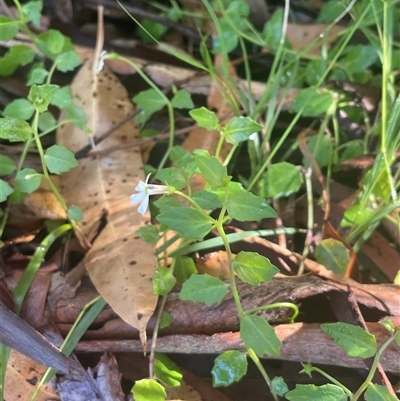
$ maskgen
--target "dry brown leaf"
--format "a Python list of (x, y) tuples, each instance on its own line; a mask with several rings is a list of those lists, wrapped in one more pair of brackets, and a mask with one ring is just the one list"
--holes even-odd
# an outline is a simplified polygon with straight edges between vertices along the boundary
[[(22, 354), (21, 354), (14, 350), (11, 350), (9, 362), (6, 369), (5, 388), (4, 398), (8, 401), (29, 401), (37, 386), (37, 384), (47, 368)], [(50, 386), (42, 387), (37, 396), (35, 401), (46, 401), (50, 399), (54, 401), (60, 400), (58, 392)]]
[[(68, 205), (76, 204), (84, 211), (84, 219), (79, 225), (80, 231), (93, 243), (85, 258), (86, 267), (96, 288), (121, 318), (140, 331), (144, 346), (146, 342), (145, 328), (156, 306), (157, 298), (153, 293), (151, 278), (157, 266), (154, 247), (140, 240), (135, 233), (137, 229), (149, 223), (150, 219), (149, 213), (142, 217), (130, 203), (129, 198), (139, 181), (143, 179), (143, 166), (139, 147), (126, 150), (117, 150), (102, 157), (82, 158), (78, 167), (63, 175), (62, 190)], [(110, 129), (127, 115), (133, 112), (133, 106), (128, 97), (127, 91), (115, 75), (106, 68), (98, 74), (93, 69), (93, 61), (87, 61), (71, 84), (76, 103), (84, 109), (92, 136), (99, 136)], [(75, 152), (90, 143), (88, 134), (74, 126), (66, 125), (57, 132), (57, 142)], [(100, 150), (138, 140), (138, 129), (133, 120), (129, 121), (94, 148)]]
[(322, 44), (332, 44), (338, 37), (341, 31), (346, 28), (337, 25), (333, 26), (327, 33), (323, 33), (327, 26), (326, 24), (293, 24), (289, 23), (287, 29), (287, 39), (290, 43), (294, 51), (300, 51), (304, 49), (309, 45), (318, 37), (316, 44), (307, 52), (309, 54), (320, 55)]

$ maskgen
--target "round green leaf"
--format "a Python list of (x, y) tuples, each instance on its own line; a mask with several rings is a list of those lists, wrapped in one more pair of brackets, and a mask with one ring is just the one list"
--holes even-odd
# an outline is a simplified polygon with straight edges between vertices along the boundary
[(1, 155), (0, 153), (0, 176), (5, 175), (11, 174), (12, 173), (16, 170), (16, 166), (13, 160), (9, 157), (5, 155)]
[(12, 39), (17, 35), (19, 27), (18, 26), (18, 21), (10, 19), (4, 15), (0, 15), (0, 40), (3, 41), (8, 41)]
[(348, 250), (343, 243), (337, 240), (329, 238), (324, 240), (316, 247), (315, 252), (315, 256), (317, 261), (328, 269), (332, 271), (337, 274), (343, 274), (346, 272), (348, 264), (350, 259)]
[(37, 44), (38, 48), (42, 51), (42, 53), (49, 57), (53, 59), (62, 52), (64, 47), (66, 38), (62, 33), (57, 30), (51, 29), (40, 34), (37, 39)]
[(72, 96), (72, 91), (70, 86), (64, 86), (66, 87), (59, 88), (55, 91), (52, 98), (50, 103), (55, 106), (61, 109), (69, 107), (73, 105)]
[(230, 216), (235, 219), (239, 221), (259, 221), (264, 218), (276, 218), (277, 214), (272, 208), (264, 199), (257, 196), (249, 192), (243, 191), (239, 191), (230, 195), (228, 200), (227, 209)]
[(31, 68), (27, 75), (27, 86), (31, 86), (34, 84), (42, 84), (45, 80), (45, 79), (48, 75), (48, 71), (44, 68), (44, 64), (42, 63), (35, 63)]
[(192, 199), (202, 208), (206, 210), (211, 210), (222, 207), (222, 203), (220, 201), (218, 197), (215, 193), (210, 192), (206, 190), (199, 190), (201, 191), (197, 191), (192, 195)]
[(285, 398), (290, 401), (308, 401), (312, 400), (325, 401), (344, 401), (348, 400), (348, 396), (344, 393), (343, 389), (335, 385), (330, 384), (322, 385), (323, 386), (307, 385), (297, 384), (294, 390), (292, 390), (285, 394)]
[(23, 99), (16, 99), (7, 105), (3, 112), (4, 116), (12, 117), (24, 120), (29, 120), (32, 116), (35, 110), (33, 104), (29, 100), (21, 98)]
[(263, 127), (249, 117), (241, 117), (234, 117), (223, 127), (222, 131), (225, 138), (227, 142), (237, 146), (241, 142), (248, 140), (251, 135), (259, 131)]
[(38, 1), (31, 0), (22, 6), (23, 15), (24, 14), (28, 21), (32, 22), (32, 23), (35, 27), (40, 28), (40, 25), (41, 13), (43, 5), (43, 1), (41, 0), (36, 0)]
[(338, 322), (336, 323), (327, 323), (321, 325), (321, 329), (332, 338), (337, 345), (344, 349), (349, 356), (354, 357), (368, 358), (374, 356), (377, 350), (377, 343), (375, 338), (372, 334), (368, 333), (358, 326), (345, 323)]
[(25, 45), (14, 45), (9, 49), (3, 57), (0, 57), (0, 75), (4, 76), (8, 76), (12, 74), (20, 65), (26, 65), (30, 63), (34, 59), (35, 55), (35, 50)]
[(193, 274), (197, 274), (198, 272), (195, 263), (192, 258), (185, 256), (180, 256), (176, 257), (175, 262), (174, 274), (178, 282), (183, 283), (187, 281)]
[(171, 291), (175, 284), (175, 280), (172, 273), (171, 269), (162, 266), (157, 268), (154, 274), (153, 279), (153, 291), (155, 295), (162, 296), (166, 295)]
[(152, 203), (161, 211), (159, 212), (164, 212), (174, 207), (180, 207), (181, 203), (177, 199), (170, 196), (163, 196)]
[(58, 174), (69, 171), (72, 168), (78, 166), (78, 163), (73, 153), (66, 148), (65, 146), (54, 145), (47, 149), (44, 156), (46, 164), (48, 168), (51, 173)]
[(340, 64), (343, 68), (348, 74), (362, 73), (366, 70), (378, 60), (378, 52), (376, 47), (371, 45), (363, 45), (347, 46), (347, 54), (340, 60)]
[(14, 190), (8, 183), (3, 180), (0, 179), (0, 202), (4, 202), (10, 194), (12, 194)]
[(277, 376), (273, 378), (271, 382), (271, 389), (278, 395), (283, 397), (289, 390), (289, 389), (283, 378), (279, 376)]
[(246, 347), (253, 349), (256, 354), (261, 357), (265, 354), (278, 357), (280, 356), (280, 348), (282, 344), (280, 340), (275, 333), (274, 329), (266, 320), (261, 317), (253, 315), (246, 315), (243, 319), (240, 325), (240, 335)]
[(240, 278), (243, 281), (250, 284), (257, 285), (260, 283), (268, 281), (277, 273), (280, 272), (278, 268), (272, 264), (270, 262), (267, 258), (255, 252), (249, 252), (241, 251), (236, 257), (233, 262), (233, 267), (236, 273)]
[(208, 130), (214, 130), (218, 129), (219, 125), (219, 121), (218, 118), (215, 113), (211, 111), (204, 107), (194, 109), (189, 112), (189, 114), (197, 124), (200, 127), (206, 128)]
[(29, 168), (25, 168), (19, 172), (16, 176), (15, 181), (15, 188), (19, 190), (20, 192), (29, 194), (33, 192), (39, 188), (42, 179), (42, 175), (36, 172), (36, 170)]
[(27, 122), (23, 120), (12, 117), (8, 117), (0, 118), (0, 138), (5, 139), (11, 142), (25, 142), (33, 133), (31, 126)]
[(306, 117), (316, 117), (327, 112), (335, 103), (335, 99), (333, 95), (330, 91), (318, 89), (314, 87), (310, 87), (300, 91), (300, 92), (294, 100), (292, 104), (292, 108), (294, 112), (298, 112), (303, 109), (302, 115)]
[[(311, 137), (307, 143), (307, 146), (320, 167), (326, 167), (329, 163), (331, 159), (333, 151), (333, 146), (331, 140), (327, 136), (323, 135), (321, 136), (315, 136)], [(309, 161), (304, 158), (303, 160), (303, 164), (308, 165)]]
[(63, 72), (72, 71), (78, 66), (81, 64), (78, 54), (73, 51), (69, 51), (69, 52), (62, 53), (58, 58), (57, 60), (56, 69)]
[(365, 397), (366, 401), (398, 401), (398, 398), (389, 392), (388, 388), (386, 386), (370, 383), (365, 394)]
[(280, 162), (282, 163), (273, 164), (268, 170), (265, 175), (266, 183), (266, 196), (276, 199), (289, 196), (293, 193), (299, 190), (302, 183), (302, 176), (300, 171), (297, 167), (292, 164), (285, 162)]
[(67, 212), (67, 216), (71, 219), (77, 221), (83, 220), (84, 217), (83, 212), (78, 206), (72, 205), (68, 208)]
[(195, 156), (195, 160), (198, 167), (205, 180), (212, 186), (210, 187), (217, 188), (225, 185), (228, 183), (229, 179), (226, 166), (222, 165), (219, 161), (215, 156), (208, 156), (199, 154)]
[(179, 298), (182, 300), (196, 302), (201, 302), (209, 305), (220, 302), (224, 297), (227, 293), (228, 285), (219, 279), (215, 277), (210, 276), (207, 274), (198, 275), (196, 274), (191, 276), (188, 280), (183, 283), (182, 290), (180, 291)]
[(187, 184), (187, 181), (185, 176), (181, 170), (175, 167), (170, 167), (168, 168), (163, 168), (162, 170), (158, 171), (155, 177), (167, 185), (172, 186), (176, 189), (179, 190), (185, 188)]
[(193, 109), (194, 105), (190, 94), (187, 90), (179, 90), (174, 96), (171, 101), (173, 107), (179, 109)]
[(182, 206), (183, 207), (173, 207), (164, 212), (161, 213), (156, 217), (159, 222), (167, 225), (171, 229), (176, 231), (183, 237), (189, 239), (202, 239), (211, 231), (212, 224), (208, 218), (199, 211)]
[(159, 233), (159, 229), (156, 226), (152, 225), (148, 225), (146, 226), (140, 227), (136, 232), (137, 235), (144, 241), (151, 244), (156, 244), (158, 241), (160, 237)]
[(213, 386), (216, 387), (224, 386), (228, 386), (235, 382), (237, 382), (246, 374), (247, 370), (247, 360), (246, 355), (241, 352), (235, 350), (231, 350), (223, 353), (216, 358), (211, 372), (213, 379)]
[(134, 397), (135, 401), (165, 401), (166, 397), (166, 393), (164, 387), (162, 386), (154, 380), (150, 379), (143, 379), (135, 382), (135, 384), (132, 389), (132, 393)]
[(55, 129), (57, 124), (57, 122), (53, 115), (53, 114), (48, 111), (47, 111), (45, 112), (44, 112), (39, 115), (38, 124), (39, 130), (42, 132), (49, 132)]

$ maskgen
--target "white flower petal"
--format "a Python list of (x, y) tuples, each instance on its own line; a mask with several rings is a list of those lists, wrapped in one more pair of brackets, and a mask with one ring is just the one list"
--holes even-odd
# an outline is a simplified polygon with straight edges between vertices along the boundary
[(148, 207), (149, 201), (149, 196), (146, 196), (141, 203), (138, 208), (138, 212), (143, 215), (146, 213)]
[(130, 196), (130, 202), (133, 204), (135, 204), (143, 201), (148, 195), (147, 196), (144, 192), (141, 192), (134, 194)]

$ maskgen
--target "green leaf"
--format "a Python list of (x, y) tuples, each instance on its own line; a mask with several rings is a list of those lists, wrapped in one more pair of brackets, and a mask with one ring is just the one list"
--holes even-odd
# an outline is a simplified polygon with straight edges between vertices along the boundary
[(273, 218), (278, 217), (276, 213), (269, 204), (266, 203), (265, 199), (259, 197), (249, 192), (243, 191), (239, 191), (241, 192), (236, 192), (229, 196), (227, 205), (227, 209), (230, 216), (235, 219), (239, 221), (259, 221), (264, 218)]
[(177, 91), (177, 92), (174, 96), (171, 101), (173, 107), (179, 109), (193, 109), (194, 107), (193, 101), (192, 101), (190, 93), (186, 90), (183, 90), (185, 89)]
[(214, 361), (214, 365), (211, 372), (213, 379), (213, 387), (228, 386), (234, 383), (239, 381), (247, 372), (247, 360), (246, 355), (241, 352), (234, 350), (229, 350), (231, 351), (226, 351), (217, 357)]
[(283, 27), (283, 10), (280, 9), (274, 12), (274, 13), (268, 21), (264, 26), (263, 31), (263, 36), (265, 41), (270, 49), (274, 50), (278, 48), (282, 37)]
[(20, 99), (16, 99), (7, 105), (2, 115), (12, 117), (23, 120), (29, 120), (32, 116), (35, 110), (33, 104), (27, 99), (22, 98)]
[(14, 189), (5, 181), (1, 179), (0, 180), (0, 202), (2, 202), (6, 201), (7, 197), (13, 193)]
[(16, 166), (13, 160), (9, 157), (5, 155), (0, 154), (0, 174), (1, 176), (11, 174), (16, 170)]
[(155, 272), (153, 278), (153, 291), (155, 295), (162, 296), (167, 295), (171, 291), (175, 284), (175, 280), (173, 275), (171, 269), (166, 267), (158, 267)]
[(350, 259), (348, 250), (343, 243), (334, 239), (331, 238), (323, 240), (316, 248), (315, 251), (315, 255), (317, 262), (323, 265), (328, 269), (332, 271), (337, 274), (345, 274)]
[(292, 164), (285, 162), (281, 162), (272, 165), (264, 175), (266, 182), (266, 197), (270, 197), (276, 199), (283, 197), (287, 197), (299, 190), (302, 183), (302, 176), (300, 170)]
[(332, 0), (328, 1), (323, 4), (316, 22), (325, 23), (330, 23), (332, 22), (342, 14), (345, 9), (345, 5), (342, 3), (335, 0)]
[(19, 66), (23, 66), (28, 64), (34, 60), (35, 54), (35, 50), (25, 45), (14, 45), (8, 50), (4, 56), (0, 58), (0, 75), (4, 76), (8, 76), (12, 74)]
[(189, 112), (189, 114), (197, 124), (200, 127), (206, 128), (208, 130), (214, 130), (218, 129), (220, 125), (219, 122), (218, 118), (215, 113), (211, 111), (204, 107), (194, 109)]
[(179, 294), (179, 298), (184, 301), (201, 302), (207, 305), (220, 302), (224, 297), (228, 290), (228, 285), (218, 278), (205, 274), (198, 275), (194, 274), (182, 284), (182, 289)]
[(137, 235), (144, 241), (150, 244), (156, 244), (158, 241), (160, 237), (159, 233), (159, 229), (156, 226), (152, 225), (148, 225), (146, 226), (140, 227), (136, 232)]
[(241, 251), (236, 257), (233, 262), (233, 267), (236, 273), (242, 281), (250, 284), (257, 285), (264, 282), (270, 281), (273, 276), (279, 272), (278, 268), (272, 264), (270, 262), (267, 258), (255, 252), (251, 252)]
[(80, 58), (79, 58), (78, 54), (73, 51), (63, 53), (57, 58), (56, 69), (63, 72), (72, 71), (78, 66), (81, 64)]
[(30, 1), (22, 6), (23, 15), (24, 14), (28, 21), (32, 22), (32, 23), (35, 27), (40, 28), (41, 13), (43, 5), (41, 0), (37, 1)]
[(289, 390), (289, 389), (283, 378), (279, 376), (277, 376), (273, 378), (271, 382), (271, 389), (278, 395), (283, 397)]
[(374, 214), (374, 210), (367, 207), (356, 204), (351, 206), (344, 212), (343, 219), (340, 224), (341, 227), (350, 227), (364, 224), (371, 219)]
[(0, 40), (5, 42), (9, 41), (14, 38), (17, 34), (19, 29), (18, 22), (17, 20), (13, 20), (9, 18), (4, 15), (0, 15)]
[(177, 364), (165, 355), (160, 353), (155, 353), (155, 358), (154, 369), (155, 377), (165, 385), (171, 387), (176, 387), (180, 386), (183, 376), (183, 375)]
[(197, 274), (198, 272), (196, 265), (192, 258), (191, 258), (187, 256), (180, 256), (176, 257), (175, 262), (174, 274), (178, 282), (183, 283), (187, 281), (192, 275), (193, 274)]
[(398, 401), (398, 398), (392, 394), (390, 392), (386, 386), (370, 383), (365, 394), (365, 397), (366, 401)]
[(160, 329), (166, 328), (167, 327), (172, 323), (172, 319), (171, 315), (167, 312), (163, 311), (162, 314), (160, 325)]
[(187, 180), (185, 176), (180, 169), (179, 169), (175, 167), (168, 167), (158, 171), (155, 177), (167, 185), (172, 186), (177, 190), (179, 190), (185, 188), (187, 184)]
[(326, 60), (322, 58), (320, 58), (309, 61), (305, 69), (305, 79), (308, 85), (310, 86), (314, 86), (320, 83), (320, 80), (324, 74), (327, 68), (327, 60)]
[(346, 351), (349, 356), (354, 357), (368, 358), (374, 356), (377, 350), (377, 343), (375, 338), (372, 334), (368, 333), (358, 326), (345, 323), (338, 322), (336, 323), (327, 323), (321, 325), (322, 330), (332, 338), (336, 344)]
[(378, 60), (378, 53), (376, 48), (370, 45), (356, 45), (352, 46), (347, 46), (347, 53), (339, 62), (342, 68), (350, 75), (364, 72), (372, 65)]
[(71, 219), (75, 221), (78, 221), (83, 220), (84, 217), (83, 212), (80, 207), (79, 207), (75, 205), (71, 205), (68, 209), (67, 212), (67, 216)]
[(164, 387), (158, 383), (154, 380), (150, 379), (144, 379), (140, 380), (137, 380), (134, 385), (132, 389), (132, 393), (134, 397), (135, 401), (165, 401), (166, 397), (166, 393)]
[(211, 210), (222, 207), (222, 203), (220, 201), (218, 197), (215, 193), (210, 192), (206, 190), (199, 190), (201, 191), (197, 191), (192, 195), (192, 199), (203, 209), (207, 210)]
[(33, 64), (30, 70), (27, 75), (27, 86), (31, 86), (34, 84), (42, 84), (45, 80), (48, 75), (48, 71), (44, 68), (44, 64), (42, 63), (37, 63)]
[(327, 112), (335, 103), (335, 99), (331, 91), (326, 90), (318, 89), (314, 87), (310, 87), (299, 91), (301, 92), (297, 95), (292, 104), (292, 108), (294, 112), (298, 112), (302, 109), (302, 115), (305, 117), (316, 117)]
[(59, 88), (55, 91), (52, 98), (50, 103), (60, 109), (63, 109), (68, 107), (73, 106), (72, 93), (72, 91), (70, 86), (64, 86), (66, 87)]
[(238, 43), (238, 36), (236, 32), (235, 32), (227, 21), (221, 20), (220, 23), (222, 28), (218, 31), (218, 35), (213, 39), (213, 47), (212, 49), (214, 54), (229, 53), (237, 47)]
[[(320, 136), (314, 136), (309, 139), (307, 143), (307, 146), (310, 151), (315, 159), (315, 160), (320, 167), (326, 167), (329, 163), (331, 159), (333, 152), (333, 146), (331, 140), (327, 136), (324, 135)], [(303, 161), (304, 165), (309, 165), (309, 161), (304, 158)]]
[(234, 117), (222, 128), (222, 132), (227, 142), (234, 145), (237, 145), (241, 142), (248, 140), (251, 135), (257, 132), (263, 127), (249, 117), (241, 117)]
[(58, 85), (47, 84), (39, 85), (34, 84), (31, 88), (29, 93), (28, 98), (33, 104), (37, 110), (41, 113), (47, 110), (51, 100), (55, 92), (59, 87)]
[(29, 139), (33, 132), (31, 127), (26, 121), (12, 117), (8, 117), (0, 118), (0, 138), (5, 139), (11, 142), (24, 142)]
[(173, 207), (164, 212), (161, 213), (156, 217), (159, 222), (166, 224), (169, 228), (178, 232), (183, 237), (189, 239), (202, 239), (211, 231), (212, 224), (208, 218), (199, 211), (184, 206), (180, 207)]
[(210, 184), (212, 188), (216, 188), (226, 186), (229, 181), (229, 178), (227, 174), (227, 168), (220, 163), (218, 159), (214, 156), (209, 157), (204, 155), (195, 155), (195, 160), (198, 167), (205, 180)]
[(66, 114), (66, 118), (71, 121), (72, 124), (83, 130), (86, 126), (86, 121), (87, 121), (85, 112), (81, 107), (74, 104), (72, 104), (72, 105), (66, 108), (65, 109)]
[(53, 59), (63, 51), (66, 39), (66, 37), (60, 32), (57, 30), (51, 29), (42, 33), (38, 36), (36, 44), (40, 51), (49, 58)]
[(54, 145), (46, 150), (44, 158), (47, 166), (50, 172), (55, 174), (59, 174), (68, 171), (74, 167), (78, 166), (78, 163), (73, 153), (66, 148), (65, 146)]
[(180, 202), (177, 199), (170, 196), (165, 196), (161, 198), (153, 202), (153, 203), (160, 211), (161, 212), (165, 212), (172, 208), (176, 208), (182, 206)]
[(149, 113), (150, 115), (157, 111), (161, 110), (165, 106), (167, 105), (166, 99), (159, 94), (155, 89), (149, 89), (141, 92), (133, 98), (133, 102), (137, 105), (137, 107)]
[(253, 349), (256, 354), (261, 357), (265, 354), (278, 357), (280, 356), (280, 348), (282, 344), (280, 340), (275, 333), (274, 329), (266, 320), (261, 317), (253, 315), (246, 315), (243, 319), (240, 325), (240, 335), (246, 347)]
[(308, 401), (312, 400), (325, 401), (345, 401), (349, 398), (347, 396), (341, 388), (335, 385), (329, 384), (318, 386), (308, 384), (308, 385), (297, 384), (294, 390), (292, 390), (285, 394), (285, 398), (290, 401)]
[(29, 168), (25, 168), (19, 172), (16, 176), (15, 181), (15, 188), (21, 192), (29, 194), (33, 192), (39, 188), (42, 179), (42, 175), (36, 172), (36, 170)]
[(38, 127), (40, 131), (45, 132), (49, 132), (55, 129), (57, 125), (57, 122), (53, 115), (48, 111), (44, 112), (39, 115), (38, 123)]

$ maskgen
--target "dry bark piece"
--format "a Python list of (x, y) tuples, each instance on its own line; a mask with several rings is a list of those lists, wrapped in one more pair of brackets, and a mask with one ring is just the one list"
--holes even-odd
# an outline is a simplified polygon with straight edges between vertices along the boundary
[[(323, 279), (316, 276), (308, 275), (299, 277), (274, 278), (272, 281), (256, 286), (238, 282), (238, 288), (245, 310), (280, 301), (286, 301), (305, 305), (300, 309), (309, 322), (321, 309), (321, 300), (337, 292), (343, 292), (347, 291), (347, 285)], [(178, 293), (174, 292), (168, 295), (165, 310), (172, 315), (172, 325), (160, 331), (162, 335), (169, 334), (213, 334), (217, 332), (235, 331), (239, 329), (237, 311), (230, 291), (221, 303), (208, 306), (204, 304), (188, 302), (179, 300)], [(362, 306), (365, 317), (371, 321), (386, 316), (400, 316), (400, 305), (398, 301), (400, 293), (400, 287), (393, 285), (360, 285), (353, 287), (358, 303)], [(138, 332), (117, 319), (107, 321), (100, 329), (90, 330), (85, 334), (85, 339), (126, 338), (133, 338)], [(74, 321), (76, 317), (72, 312), (79, 313), (79, 305), (83, 304), (78, 294), (76, 298), (64, 301), (54, 312), (56, 321), (60, 329), (64, 333)], [(272, 324), (285, 323), (292, 312), (289, 308), (266, 310), (262, 315)], [(329, 314), (333, 320), (334, 316), (330, 309), (328, 300), (326, 303), (326, 310), (323, 310), (325, 320)], [(307, 302), (311, 297), (315, 298), (320, 295), (318, 309), (314, 307), (312, 301)], [(150, 331), (154, 325), (155, 319), (153, 316), (148, 327)], [(90, 301), (86, 293), (85, 302)], [(101, 318), (97, 325), (105, 321)], [(60, 322), (64, 323), (61, 328)], [(109, 313), (106, 309), (104, 313)]]
[[(147, 323), (155, 308), (157, 300), (153, 293), (151, 278), (157, 266), (154, 247), (140, 240), (135, 233), (137, 229), (148, 223), (150, 219), (149, 213), (142, 217), (130, 203), (129, 198), (138, 182), (144, 179), (140, 149), (136, 147), (129, 150), (117, 150), (107, 156), (81, 159), (78, 167), (63, 175), (62, 191), (68, 205), (77, 204), (84, 211), (84, 219), (79, 225), (80, 230), (93, 244), (86, 256), (85, 261), (90, 277), (96, 288), (122, 319), (139, 330), (145, 345), (145, 330)], [(92, 61), (88, 61), (80, 70), (71, 85), (75, 100), (85, 111), (92, 136), (100, 136), (133, 111), (133, 106), (128, 97), (127, 91), (115, 75), (105, 67), (98, 75)], [(57, 132), (57, 142), (74, 152), (93, 142), (87, 133), (71, 125), (65, 125)], [(138, 127), (131, 119), (93, 149), (100, 150), (139, 139)]]
[[(282, 342), (280, 359), (284, 360), (325, 364), (365, 369), (364, 361), (360, 358), (351, 358), (322, 331), (319, 324), (294, 323), (275, 326), (275, 332)], [(211, 336), (203, 335), (174, 335), (161, 337), (157, 339), (156, 351), (165, 353), (218, 354), (228, 350), (245, 350), (239, 332), (217, 333)], [(83, 341), (78, 344), (75, 351), (80, 353), (99, 352), (107, 350), (111, 352), (141, 352), (141, 345), (139, 340), (125, 340), (111, 341)], [(383, 354), (381, 361), (383, 369), (387, 372), (400, 373), (399, 357), (399, 348), (393, 341)], [(380, 346), (390, 337), (388, 332), (380, 323), (367, 323), (368, 330), (377, 338), (378, 345)], [(273, 359), (278, 359), (265, 356), (262, 358)]]

